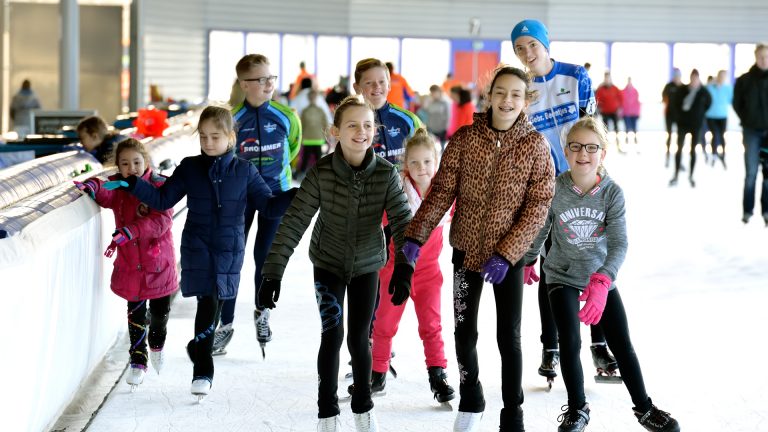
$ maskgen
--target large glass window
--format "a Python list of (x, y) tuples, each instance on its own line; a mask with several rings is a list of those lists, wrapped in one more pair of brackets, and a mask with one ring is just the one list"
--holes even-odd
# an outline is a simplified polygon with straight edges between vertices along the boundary
[(755, 44), (735, 44), (735, 63), (734, 78), (737, 78), (748, 71), (755, 63), (754, 51), (756, 46)]
[(246, 37), (246, 53), (251, 54), (260, 54), (266, 56), (270, 62), (270, 69), (272, 74), (283, 75), (280, 70), (281, 56), (280, 35), (275, 33), (248, 33)]
[(311, 74), (315, 74), (315, 52), (314, 37), (310, 35), (285, 34), (283, 37), (282, 54), (282, 67), (280, 72), (282, 76), (278, 79), (281, 82), (280, 89), (284, 91), (288, 89), (290, 84), (294, 83), (300, 71), (300, 63), (304, 62), (306, 67), (306, 71)]
[(429, 87), (434, 84), (440, 85), (449, 71), (450, 49), (450, 41), (442, 39), (424, 39), (404, 38), (402, 42), (402, 64), (400, 72), (406, 79), (414, 91), (423, 94), (429, 93)]
[(550, 52), (551, 58), (558, 61), (580, 65), (587, 63), (591, 63), (589, 74), (592, 81), (593, 87), (597, 87), (603, 79), (604, 74), (607, 68), (606, 60), (607, 58), (607, 45), (602, 42), (552, 42), (550, 45)]
[[(353, 37), (351, 42), (350, 69), (352, 76), (349, 83), (354, 83), (354, 71), (356, 63), (363, 59), (373, 57), (385, 62), (392, 62), (396, 70), (400, 70), (399, 59), (399, 42), (397, 38)], [(349, 89), (352, 90), (351, 84)]]
[(703, 83), (705, 84), (708, 76), (716, 76), (719, 70), (724, 70), (728, 71), (730, 68), (730, 47), (726, 44), (690, 43), (677, 43), (674, 47), (674, 66), (680, 69), (682, 74), (682, 81), (687, 84), (689, 81), (692, 69), (696, 68)]
[(519, 68), (523, 68), (524, 67), (516, 56), (514, 52), (514, 48), (510, 40), (505, 40), (501, 42), (500, 62)]
[(208, 82), (208, 99), (215, 101), (226, 101), (229, 99), (232, 85), (236, 77), (235, 66), (244, 53), (244, 38), (242, 32), (211, 31), (209, 35), (209, 56), (208, 63), (209, 67)]
[[(613, 83), (618, 87), (622, 89), (626, 86), (628, 78), (632, 78), (633, 85), (638, 91), (641, 102), (652, 103), (661, 102), (661, 93), (664, 86), (669, 80), (669, 48), (667, 44), (661, 43), (617, 43), (612, 44), (611, 53), (611, 75)], [(595, 85), (599, 85), (599, 80)]]
[(339, 82), (339, 77), (349, 75), (349, 57), (348, 38), (340, 36), (318, 36), (317, 41), (317, 59), (318, 63), (316, 72), (317, 82), (320, 89), (326, 89), (335, 85)]

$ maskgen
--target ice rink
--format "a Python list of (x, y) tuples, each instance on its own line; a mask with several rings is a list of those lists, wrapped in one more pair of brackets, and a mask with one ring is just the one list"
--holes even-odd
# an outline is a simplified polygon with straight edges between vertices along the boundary
[[(766, 351), (762, 338), (768, 326), (768, 231), (758, 213), (747, 226), (740, 222), (744, 170), (741, 134), (728, 134), (728, 170), (718, 162), (713, 168), (700, 157), (695, 170), (696, 188), (690, 186), (684, 171), (677, 187), (668, 187), (673, 169), (665, 168), (661, 134), (642, 134), (642, 153), (620, 154), (610, 148), (605, 166), (626, 193), (629, 252), (617, 280), (628, 314), (632, 339), (643, 370), (647, 389), (655, 404), (678, 419), (684, 431), (768, 431), (768, 373), (763, 365)], [(165, 368), (159, 376), (150, 368), (143, 385), (133, 394), (121, 375), (127, 360), (127, 336), (106, 358), (100, 373), (84, 384), (82, 396), (64, 415), (53, 430), (102, 432), (163, 431), (315, 431), (317, 420), (316, 359), (320, 336), (320, 324), (313, 290), (312, 267), (307, 255), (308, 233), (289, 263), (277, 308), (273, 311), (271, 323), (274, 336), (262, 361), (252, 320), (254, 264), (251, 257), (246, 260), (237, 307), (234, 337), (225, 356), (215, 358), (216, 371), (211, 394), (200, 405), (189, 392), (192, 367), (183, 347), (193, 335), (195, 300), (178, 297), (172, 307)], [(408, 306), (395, 343), (397, 378), (387, 377), (387, 395), (373, 398), (381, 431), (451, 431), (458, 399), (453, 401), (453, 413), (432, 400), (413, 308)], [(555, 431), (561, 406), (566, 403), (566, 391), (559, 376), (551, 392), (546, 392), (546, 380), (537, 374), (541, 349), (536, 286), (526, 287), (523, 311), (524, 394), (525, 425), (528, 431)], [(595, 384), (588, 346), (590, 336), (586, 327), (582, 329), (586, 393), (592, 409), (588, 432), (642, 431), (631, 411), (632, 404), (624, 385)], [(481, 306), (478, 349), (487, 405), (480, 430), (497, 431), (501, 404), (499, 355), (496, 347), (493, 297), (486, 287)], [(450, 251), (446, 229), (442, 266), (445, 279), (442, 308), (449, 383), (459, 390), (454, 350)], [(348, 354), (343, 346), (338, 395), (346, 396)], [(346, 431), (354, 430), (349, 402), (341, 402), (342, 418)], [(683, 163), (689, 169), (687, 151)]]

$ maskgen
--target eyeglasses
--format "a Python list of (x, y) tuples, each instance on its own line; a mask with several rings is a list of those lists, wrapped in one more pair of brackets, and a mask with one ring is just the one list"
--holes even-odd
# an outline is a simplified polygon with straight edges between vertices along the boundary
[(587, 153), (595, 153), (603, 147), (597, 144), (583, 144), (576, 142), (570, 142), (566, 144), (570, 151), (576, 153), (580, 152), (582, 148), (586, 149)]
[(270, 75), (272, 76), (268, 76), (256, 78), (252, 78), (242, 79), (242, 81), (249, 82), (256, 82), (260, 85), (265, 85), (268, 83), (272, 84), (276, 82), (278, 76), (274, 75)]

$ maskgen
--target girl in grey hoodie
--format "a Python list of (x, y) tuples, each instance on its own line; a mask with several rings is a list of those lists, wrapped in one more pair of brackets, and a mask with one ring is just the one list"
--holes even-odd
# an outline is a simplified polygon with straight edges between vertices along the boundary
[[(655, 407), (646, 392), (638, 360), (630, 340), (627, 319), (621, 298), (614, 282), (627, 250), (624, 197), (622, 190), (607, 174), (602, 165), (606, 152), (607, 139), (605, 125), (591, 117), (584, 117), (575, 123), (567, 135), (565, 153), (570, 169), (557, 178), (554, 197), (545, 224), (524, 259), (528, 264), (524, 271), (524, 280), (530, 285), (535, 273), (533, 265), (545, 240), (552, 230), (552, 244), (544, 265), (549, 290), (548, 295), (560, 337), (561, 368), (568, 395), (568, 402), (558, 420), (560, 424), (558, 432), (582, 432), (589, 421), (589, 406), (585, 400), (583, 372), (579, 356), (580, 342), (579, 320), (587, 325), (602, 324), (608, 345), (615, 355), (624, 382), (635, 405), (634, 412), (641, 425), (650, 431), (680, 431), (678, 422), (667, 413)], [(584, 307), (579, 310), (580, 301), (585, 301)]]

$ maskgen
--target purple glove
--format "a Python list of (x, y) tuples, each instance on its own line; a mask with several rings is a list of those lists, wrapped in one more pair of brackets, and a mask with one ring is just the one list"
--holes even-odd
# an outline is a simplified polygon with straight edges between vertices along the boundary
[(534, 264), (528, 265), (524, 267), (524, 274), (523, 279), (524, 283), (531, 286), (534, 282), (538, 282), (540, 279), (536, 272), (535, 267), (535, 262)]
[(406, 240), (402, 250), (406, 258), (409, 262), (413, 262), (419, 257), (420, 251), (420, 246), (416, 243), (410, 240)]
[(497, 284), (502, 282), (506, 275), (510, 265), (508, 261), (497, 254), (493, 254), (483, 265), (482, 276), (484, 280), (493, 284)]
[(95, 193), (99, 187), (97, 183), (90, 179), (89, 179), (84, 182), (72, 181), (78, 190), (85, 194), (88, 194), (91, 198), (95, 200)]
[(609, 276), (599, 273), (593, 273), (588, 284), (578, 299), (580, 301), (585, 301), (585, 305), (578, 313), (579, 318), (585, 325), (593, 325), (598, 324), (600, 320), (606, 305), (607, 297), (612, 281)]
[(113, 234), (113, 242), (119, 246), (120, 246), (129, 241), (133, 239), (133, 235), (130, 230), (126, 227), (122, 227), (115, 230)]

